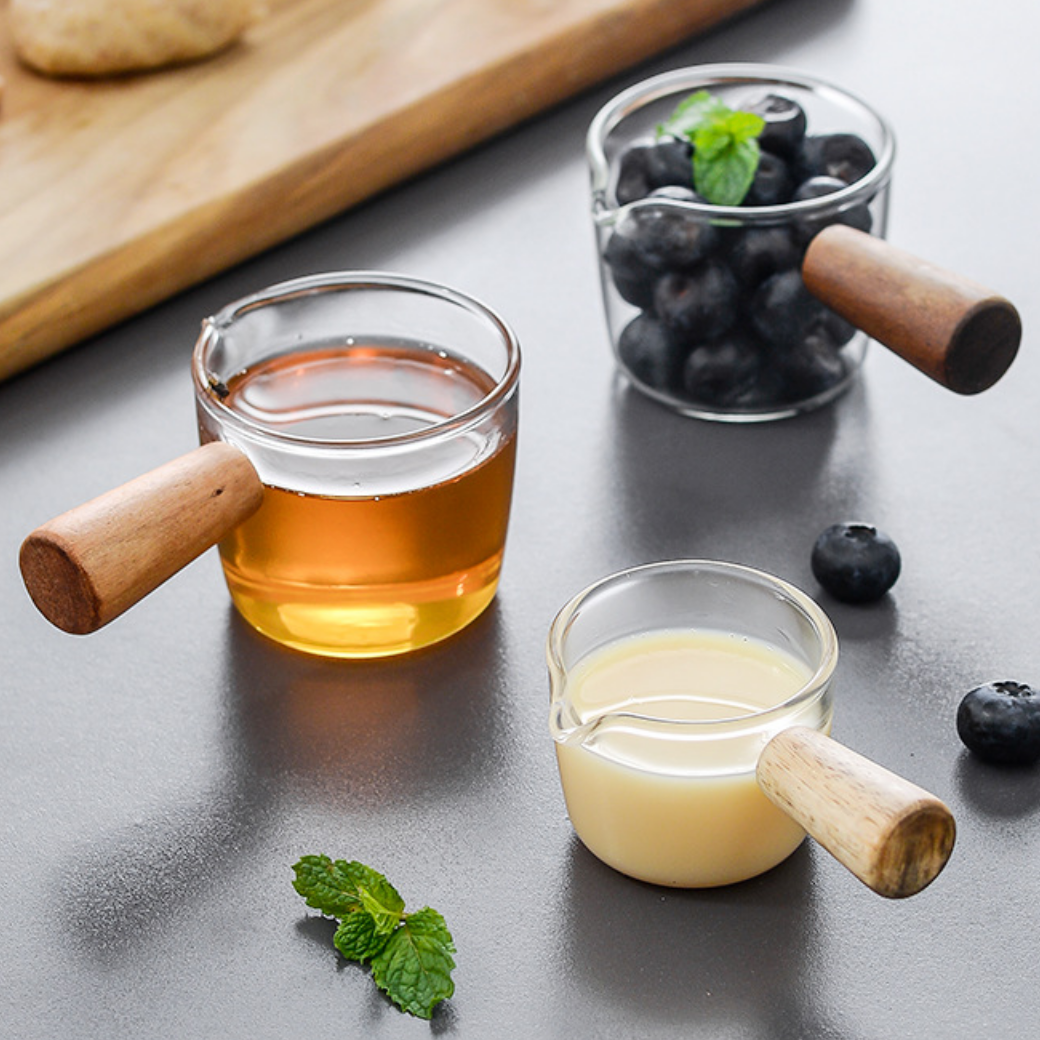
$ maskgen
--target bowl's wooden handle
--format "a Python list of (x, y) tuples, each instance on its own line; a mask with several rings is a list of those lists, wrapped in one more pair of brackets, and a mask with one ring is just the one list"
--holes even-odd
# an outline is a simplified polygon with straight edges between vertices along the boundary
[(216, 542), (260, 507), (263, 488), (255, 470), (244, 454), (227, 443), (213, 442), (170, 462), (53, 519), (30, 534), (20, 548), (20, 567), (28, 593), (41, 613), (57, 627), (74, 634), (88, 634), (108, 623)]
[(832, 225), (814, 236), (803, 261), (802, 272), (806, 287), (830, 308), (944, 386), (960, 394), (974, 394), (989, 388), (1003, 376), (1016, 356), (1022, 335), (1021, 317), (1009, 301), (987, 289), (900, 250), (884, 240), (843, 225)]
[(948, 808), (940, 799), (813, 729), (795, 726), (776, 735), (763, 750), (757, 766), (758, 783), (766, 796), (795, 820), (828, 851), (874, 891), (891, 899), (914, 895), (928, 885), (945, 866), (955, 842), (955, 822)]

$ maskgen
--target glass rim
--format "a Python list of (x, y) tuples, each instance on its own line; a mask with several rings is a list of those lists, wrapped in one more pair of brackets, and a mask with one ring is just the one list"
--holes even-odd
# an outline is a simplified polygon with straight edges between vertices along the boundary
[[(622, 91), (601, 107), (591, 122), (586, 135), (586, 157), (593, 174), (593, 191), (597, 221), (614, 220), (618, 214), (649, 205), (671, 207), (738, 224), (774, 223), (782, 219), (842, 209), (878, 192), (890, 181), (895, 154), (895, 135), (890, 123), (872, 107), (855, 94), (830, 82), (785, 66), (756, 63), (723, 63), (688, 66), (662, 73), (640, 81)], [(714, 82), (729, 81), (734, 85), (792, 86), (851, 104), (876, 124), (881, 136), (882, 146), (872, 169), (860, 179), (837, 191), (812, 199), (756, 207), (726, 206), (661, 198), (642, 198), (625, 204), (609, 203), (606, 198), (610, 171), (604, 148), (608, 135), (625, 117), (652, 102)]]
[[(746, 565), (722, 561), (693, 558), (661, 561), (629, 567), (597, 579), (572, 597), (558, 612), (550, 625), (546, 646), (548, 665), (556, 674), (565, 675), (570, 669), (563, 662), (563, 644), (582, 607), (594, 597), (626, 581), (656, 574), (685, 572), (724, 575), (771, 591), (790, 605), (794, 606), (810, 625), (820, 642), (820, 659), (812, 674), (800, 688), (780, 703), (758, 710), (716, 719), (670, 719), (629, 711), (608, 711), (582, 722), (576, 727), (565, 727), (558, 723), (553, 710), (551, 721), (555, 736), (566, 737), (583, 728), (594, 728), (607, 719), (632, 720), (651, 728), (680, 733), (695, 739), (711, 739), (712, 734), (760, 728), (814, 700), (826, 689), (833, 676), (838, 661), (838, 637), (831, 620), (815, 600), (796, 586), (770, 573)], [(561, 701), (554, 689), (550, 699), (555, 710)]]
[[(521, 358), (519, 340), (509, 324), (491, 307), (471, 295), (433, 281), (381, 271), (334, 271), (282, 281), (230, 302), (213, 315), (205, 317), (192, 354), (192, 373), (197, 401), (220, 423), (255, 440), (314, 450), (343, 450), (392, 449), (440, 439), (475, 426), (497, 410), (514, 392), (518, 384)], [(476, 402), (453, 415), (421, 429), (380, 437), (350, 438), (319, 438), (302, 436), (281, 430), (245, 415), (226, 404), (215, 388), (221, 382), (214, 380), (206, 365), (206, 358), (219, 341), (223, 331), (252, 311), (299, 298), (327, 292), (369, 290), (407, 292), (440, 300), (485, 320), (500, 338), (506, 353), (506, 368), (490, 391)]]

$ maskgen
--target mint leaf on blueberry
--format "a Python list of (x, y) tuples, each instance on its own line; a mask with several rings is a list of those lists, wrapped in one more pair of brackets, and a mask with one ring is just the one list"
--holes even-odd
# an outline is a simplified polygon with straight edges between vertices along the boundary
[(668, 119), (658, 126), (658, 136), (684, 137), (693, 143), (693, 185), (698, 194), (712, 205), (738, 206), (749, 192), (759, 164), (760, 151), (757, 139), (767, 124), (761, 115), (749, 112), (735, 111), (703, 89), (684, 99)]
[(671, 115), (657, 127), (657, 138), (668, 137), (687, 138), (692, 140), (697, 130), (717, 118), (723, 117), (731, 111), (722, 101), (706, 90), (699, 90), (680, 101)]
[(808, 114), (794, 98), (773, 92), (732, 102), (736, 111), (707, 89), (684, 95), (651, 137), (636, 137), (621, 146), (612, 162), (614, 200), (622, 209), (601, 250), (611, 292), (638, 312), (615, 338), (619, 363), (636, 383), (658, 395), (701, 408), (753, 414), (828, 399), (847, 382), (857, 361), (843, 350), (857, 331), (805, 291), (800, 274), (801, 261), (814, 234), (838, 221), (869, 233), (874, 220), (868, 201), (821, 213), (796, 212), (770, 226), (728, 226), (703, 213), (703, 207), (733, 202), (748, 210), (809, 200), (842, 190), (875, 162), (868, 144), (854, 135), (810, 127)]
[(760, 151), (756, 137), (763, 125), (762, 118), (751, 114), (735, 112), (699, 129), (694, 136), (694, 151), (693, 164), (695, 189), (709, 202), (716, 205), (737, 206), (743, 201), (753, 183), (760, 158)]

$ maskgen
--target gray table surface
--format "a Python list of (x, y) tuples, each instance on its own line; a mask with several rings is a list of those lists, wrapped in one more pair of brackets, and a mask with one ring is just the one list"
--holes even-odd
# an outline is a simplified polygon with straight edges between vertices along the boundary
[[(0, 897), (0, 1035), (7, 1037), (476, 1037), (1001, 1038), (1033, 1036), (1040, 1007), (1035, 975), (1040, 946), (1040, 770), (987, 768), (966, 754), (953, 728), (957, 701), (973, 684), (999, 677), (1040, 683), (1036, 625), (1040, 603), (1040, 433), (1033, 394), (1040, 368), (1033, 341), (1040, 199), (1037, 189), (1040, 9), (1017, 3), (780, 0), (613, 80), (527, 125), (0, 386), (0, 626)], [(16, 569), (18, 543), (40, 521), (193, 447), (195, 430), (187, 361), (200, 318), (244, 293), (292, 276), (338, 268), (384, 268), (444, 281), (492, 302), (518, 329), (525, 352), (516, 496), (501, 592), (490, 611), (454, 640), (416, 656), (383, 663), (332, 663), (281, 650), (253, 634), (232, 612), (212, 551), (101, 633), (77, 638), (53, 630), (30, 605)], [(828, 409), (784, 423), (736, 428), (682, 419), (628, 391), (612, 372), (593, 260), (583, 153), (584, 129), (602, 102), (643, 75), (688, 64), (737, 60), (771, 61), (819, 74), (869, 98), (893, 123), (899, 140), (889, 237), (899, 245), (1000, 289), (1019, 305), (1027, 332), (1020, 357), (1002, 383), (976, 398), (955, 397), (875, 345), (857, 387)], [(626, 565), (686, 555), (734, 560), (771, 570), (816, 594), (808, 552), (818, 530), (839, 519), (871, 520), (900, 543), (905, 571), (889, 598), (863, 609), (821, 598), (841, 637), (835, 736), (944, 797), (958, 818), (958, 845), (944, 874), (919, 897), (896, 903), (876, 897), (812, 843), (761, 879), (710, 892), (660, 890), (613, 873), (584, 850), (568, 826), (546, 724), (545, 630), (561, 603), (591, 580)], [(410, 903), (441, 909), (458, 943), (457, 993), (427, 1024), (397, 1012), (376, 992), (366, 972), (337, 960), (328, 923), (309, 915), (290, 883), (293, 860), (314, 851), (364, 860), (389, 874)]]

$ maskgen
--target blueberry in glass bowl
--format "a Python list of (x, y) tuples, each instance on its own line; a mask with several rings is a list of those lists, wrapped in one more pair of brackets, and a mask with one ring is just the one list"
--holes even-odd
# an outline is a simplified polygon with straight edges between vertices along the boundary
[(589, 129), (586, 145), (592, 188), (592, 207), (608, 331), (618, 365), (635, 388), (685, 415), (725, 421), (764, 421), (796, 415), (831, 401), (850, 385), (862, 365), (868, 338), (805, 289), (800, 267), (810, 242), (823, 228), (839, 223), (884, 238), (895, 144), (889, 125), (866, 104), (844, 91), (802, 73), (766, 65), (736, 64), (692, 67), (659, 75), (623, 91), (599, 111)]

